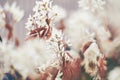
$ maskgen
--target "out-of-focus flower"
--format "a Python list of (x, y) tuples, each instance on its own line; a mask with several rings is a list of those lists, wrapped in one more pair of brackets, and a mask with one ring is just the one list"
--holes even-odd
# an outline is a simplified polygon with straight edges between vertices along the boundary
[(0, 27), (4, 27), (5, 25), (5, 14), (2, 7), (0, 5)]
[(54, 7), (53, 5), (53, 11), (57, 13), (57, 15), (55, 19), (54, 18), (54, 22), (56, 22), (56, 26), (55, 27), (59, 30), (65, 31), (63, 30), (66, 28), (64, 24), (65, 19), (67, 16), (67, 14), (64, 8), (60, 7), (62, 6), (55, 5)]
[[(120, 31), (119, 27), (120, 23), (119, 25), (120, 15), (119, 17), (120, 9), (119, 11), (120, 7), (119, 2), (120, 4), (119, 0), (114, 1), (112, 0), (106, 0), (106, 4), (107, 3), (105, 11), (106, 11), (106, 15), (108, 19), (109, 27), (113, 30), (112, 34), (116, 37), (117, 36), (119, 36), (119, 33)], [(113, 12), (114, 12), (114, 13), (113, 14)]]
[[(0, 46), (0, 51), (1, 49), (0, 56), (0, 69), (2, 72), (1, 74), (0, 72), (0, 76), (3, 76), (3, 74), (9, 72), (10, 70), (10, 65), (14, 65), (13, 66), (15, 69), (16, 70), (23, 76), (23, 79), (28, 78), (26, 77), (30, 76), (34, 78), (37, 78), (40, 74), (41, 72), (43, 76), (46, 76), (42, 73), (46, 72), (44, 73), (49, 73), (49, 74), (48, 78), (51, 79), (54, 77), (55, 79), (55, 74), (57, 77), (57, 73), (56, 71), (54, 75), (55, 68), (58, 72), (59, 65), (59, 61), (58, 63), (57, 56), (53, 53), (48, 53), (53, 51), (49, 51), (49, 49), (46, 49), (47, 45), (44, 41), (40, 40), (30, 40), (27, 42), (22, 46), (17, 48), (13, 47), (15, 46), (10, 45), (9, 46), (7, 42), (5, 42), (1, 43)], [(37, 71), (37, 67), (38, 67), (39, 71)], [(53, 75), (53, 77), (50, 76)]]
[[(104, 50), (107, 50), (107, 46), (109, 43), (111, 37), (112, 37), (110, 32), (107, 28), (106, 30), (106, 25), (105, 25), (103, 20), (102, 19), (97, 17), (98, 16), (91, 14), (93, 13), (91, 13), (87, 11), (79, 10), (75, 12), (71, 15), (71, 17), (66, 21), (65, 25), (66, 23), (66, 27), (65, 31), (66, 35), (70, 37), (71, 39), (71, 41), (73, 45), (72, 48), (78, 51), (79, 51), (82, 45), (88, 41), (94, 41), (94, 38), (96, 38), (98, 43), (100, 44), (101, 48), (105, 54), (107, 52)], [(103, 42), (107, 42), (105, 43), (103, 45)], [(75, 32), (73, 35), (73, 31)]]
[(9, 54), (13, 52), (14, 48), (14, 44), (9, 41), (8, 41), (5, 39), (4, 38), (2, 42), (0, 42), (0, 77), (1, 79), (4, 75), (4, 73), (8, 72), (10, 70), (11, 60), (11, 56)]
[[(49, 52), (46, 48), (47, 47), (44, 41), (40, 40), (33, 40), (31, 41), (26, 42), (23, 46), (18, 48), (15, 52), (11, 54), (12, 56), (12, 63), (15, 68), (16, 69), (22, 74), (24, 79), (28, 76), (31, 75), (34, 77), (38, 76), (36, 70), (38, 66), (40, 71), (43, 71), (49, 66), (55, 65), (51, 63), (53, 63), (54, 59), (56, 58), (54, 54), (50, 53)], [(52, 59), (53, 61), (51, 61)]]
[(7, 24), (11, 24), (12, 25), (17, 22), (21, 20), (24, 15), (23, 9), (22, 11), (16, 4), (16, 2), (15, 2), (13, 3), (11, 4), (13, 5), (9, 5), (7, 2), (4, 6), (4, 11), (6, 16), (5, 20)]
[(65, 34), (69, 37), (70, 37), (71, 42), (72, 44), (72, 48), (78, 51), (79, 51), (83, 44), (87, 42), (88, 41), (94, 41), (94, 39), (95, 35), (93, 30), (90, 28), (93, 28), (93, 25), (96, 24), (97, 19), (90, 13), (88, 12), (89, 13), (81, 11), (77, 11), (75, 12), (74, 12), (68, 20), (67, 20), (65, 24), (66, 24)]
[(0, 26), (3, 27), (1, 26), (5, 27), (6, 30), (8, 30), (7, 36), (8, 40), (12, 39), (16, 41), (17, 42), (17, 46), (19, 42), (17, 38), (15, 37), (14, 36), (13, 31), (14, 29), (13, 28), (14, 24), (21, 20), (24, 15), (23, 9), (22, 11), (16, 4), (16, 2), (12, 2), (14, 3), (10, 5), (7, 3), (2, 7), (0, 7)]
[(101, 75), (102, 71), (101, 73), (101, 70), (104, 71), (106, 70), (106, 65), (105, 67), (106, 63), (103, 56), (100, 52), (98, 47), (96, 43), (91, 43), (90, 45), (83, 54), (84, 55), (84, 59), (83, 64), (85, 67), (85, 71), (91, 75), (92, 76), (96, 76), (97, 74)]
[(56, 22), (58, 22), (64, 19), (65, 17), (66, 19), (67, 14), (65, 10), (65, 9), (60, 6), (56, 5), (54, 5), (53, 8), (53, 10), (57, 15), (54, 20)]
[(108, 80), (119, 80), (120, 78), (120, 67), (115, 67), (114, 69), (109, 72), (108, 76)]
[(37, 36), (41, 38), (41, 37), (46, 39), (50, 37), (51, 35), (51, 28), (53, 25), (53, 20), (56, 15), (58, 15), (52, 10), (54, 10), (52, 6), (52, 1), (48, 0), (44, 0), (40, 1), (36, 1), (36, 4), (34, 8), (33, 7), (34, 15), (29, 17), (28, 20), (28, 22), (26, 24), (26, 28), (28, 29), (29, 33), (28, 34), (33, 37), (36, 37)]
[[(96, 44), (94, 43), (93, 42), (85, 52), (84, 55), (84, 63), (86, 72), (92, 75), (92, 76), (96, 75), (97, 71), (98, 71), (98, 67), (97, 67), (99, 63), (98, 62), (99, 57), (101, 57), (101, 53), (100, 53), (98, 48)], [(94, 58), (93, 59), (93, 57), (94, 57)]]
[(86, 10), (89, 10), (93, 12), (101, 10), (105, 9), (103, 8), (106, 2), (104, 1), (106, 0), (79, 0), (79, 7)]

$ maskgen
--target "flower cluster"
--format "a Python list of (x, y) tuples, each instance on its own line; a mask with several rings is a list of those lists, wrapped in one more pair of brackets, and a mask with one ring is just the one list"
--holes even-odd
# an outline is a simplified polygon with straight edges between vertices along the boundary
[(52, 1), (48, 0), (44, 0), (42, 1), (36, 1), (36, 6), (33, 8), (34, 14), (33, 16), (29, 16), (28, 21), (26, 24), (26, 28), (30, 31), (29, 32), (28, 34), (32, 37), (36, 37), (37, 36), (42, 37), (46, 39), (50, 37), (51, 33), (50, 35), (51, 31), (51, 28), (49, 28), (53, 26), (53, 20), (56, 15), (57, 15), (53, 10), (52, 5)]

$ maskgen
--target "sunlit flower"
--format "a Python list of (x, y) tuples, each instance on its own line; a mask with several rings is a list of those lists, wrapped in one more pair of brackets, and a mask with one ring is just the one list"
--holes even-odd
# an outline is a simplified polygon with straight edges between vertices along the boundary
[[(51, 32), (51, 28), (49, 28), (53, 26), (53, 20), (56, 15), (57, 14), (53, 11), (52, 2), (53, 1), (47, 0), (43, 0), (41, 1), (36, 1), (36, 4), (34, 8), (33, 7), (34, 14), (35, 15), (31, 16), (28, 18), (28, 22), (26, 24), (26, 28), (28, 29), (29, 33), (28, 34), (33, 37), (33, 36), (36, 37), (37, 36), (45, 38), (45, 37), (49, 37)], [(49, 32), (49, 36), (48, 34)]]

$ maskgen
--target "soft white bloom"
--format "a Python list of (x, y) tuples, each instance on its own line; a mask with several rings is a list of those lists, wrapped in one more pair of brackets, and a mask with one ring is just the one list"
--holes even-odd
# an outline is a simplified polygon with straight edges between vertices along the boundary
[(109, 72), (108, 76), (108, 80), (119, 80), (120, 78), (120, 67), (115, 67), (114, 69)]
[(26, 42), (23, 46), (22, 46), (17, 49), (16, 52), (11, 54), (12, 56), (12, 63), (15, 68), (16, 69), (22, 74), (25, 79), (28, 75), (32, 75), (35, 76), (37, 75), (36, 72), (37, 67), (39, 67), (40, 71), (43, 71), (46, 67), (50, 66), (54, 66), (58, 65), (54, 63), (56, 61), (53, 59), (56, 59), (55, 55), (53, 53), (49, 53), (48, 49), (46, 49), (47, 46), (45, 42), (41, 40), (34, 40)]
[(79, 0), (78, 4), (79, 2), (79, 7), (83, 9), (92, 11), (93, 12), (105, 9), (103, 8), (106, 2), (104, 1), (106, 0)]
[[(4, 51), (7, 52), (7, 50), (11, 50), (12, 48), (14, 48), (14, 43), (5, 39), (3, 39), (3, 41), (2, 42), (0, 42), (0, 49), (1, 49), (1, 51)], [(8, 49), (6, 50), (6, 49)], [(9, 51), (8, 51), (9, 52)]]
[(120, 12), (119, 8), (120, 10), (120, 4), (119, 6), (120, 2), (119, 0), (114, 0), (116, 1), (112, 0), (105, 0), (107, 1), (107, 5), (105, 6), (107, 6), (105, 10), (108, 21), (108, 24), (111, 26), (109, 26), (111, 30), (112, 28), (113, 32), (112, 33), (116, 35), (114, 36), (119, 36), (120, 32), (120, 27), (119, 29), (120, 23), (119, 25), (120, 18), (119, 14)]
[(66, 23), (66, 29), (65, 31), (67, 35), (71, 38), (71, 41), (73, 45), (72, 47), (76, 50), (79, 50), (82, 45), (86, 42), (89, 41), (93, 41), (96, 36), (98, 40), (99, 38), (101, 46), (105, 46), (106, 48), (105, 44), (102, 44), (103, 42), (108, 41), (108, 40), (111, 36), (111, 32), (110, 34), (109, 30), (107, 30), (105, 25), (104, 22), (105, 21), (103, 21), (98, 17), (87, 11), (79, 10), (75, 12), (74, 12), (66, 22), (65, 25)]
[(95, 39), (93, 39), (95, 35), (94, 34), (94, 33), (91, 28), (92, 26), (93, 28), (94, 23), (95, 25), (97, 20), (91, 13), (87, 12), (81, 11), (77, 11), (75, 12), (71, 15), (69, 19), (67, 19), (67, 20), (65, 24), (66, 24), (66, 28), (65, 33), (66, 33), (69, 38), (70, 36), (70, 38), (72, 45), (73, 48), (78, 51), (85, 42), (89, 41), (93, 41)]
[(10, 6), (7, 2), (4, 6), (4, 10), (7, 16), (6, 18), (7, 20), (6, 19), (7, 23), (11, 23), (11, 20), (13, 20), (13, 23), (20, 21), (24, 15), (23, 9), (22, 11), (16, 4), (16, 2), (14, 2), (14, 4), (13, 2)]
[(0, 77), (5, 73), (9, 71), (10, 70), (11, 60), (11, 56), (10, 55), (14, 50), (15, 49), (14, 44), (9, 41), (8, 41), (5, 39), (4, 38), (2, 42), (0, 42)]
[(85, 67), (85, 71), (91, 75), (91, 76), (95, 76), (98, 72), (98, 66), (100, 66), (100, 63), (98, 62), (99, 60), (102, 56), (102, 54), (100, 52), (98, 47), (96, 43), (92, 43), (89, 48), (85, 51), (84, 55), (84, 59), (83, 63)]
[(59, 64), (59, 62), (58, 62), (56, 54), (52, 53), (49, 52), (54, 52), (49, 49), (47, 49), (47, 43), (46, 45), (45, 41), (36, 39), (37, 40), (30, 40), (24, 44), (24, 45), (17, 48), (13, 47), (15, 46), (11, 44), (9, 46), (8, 41), (7, 43), (5, 39), (2, 44), (1, 42), (0, 45), (0, 65), (1, 63), (0, 69), (2, 72), (1, 74), (0, 72), (0, 76), (4, 75), (2, 74), (9, 71), (10, 69), (10, 65), (13, 65), (16, 70), (18, 70), (23, 77), (24, 80), (28, 75), (31, 75), (35, 77), (39, 76), (37, 74), (37, 67), (40, 71), (44, 71), (46, 68), (51, 67), (56, 67), (58, 70)]
[(5, 25), (5, 14), (2, 7), (0, 5), (0, 27), (4, 27)]

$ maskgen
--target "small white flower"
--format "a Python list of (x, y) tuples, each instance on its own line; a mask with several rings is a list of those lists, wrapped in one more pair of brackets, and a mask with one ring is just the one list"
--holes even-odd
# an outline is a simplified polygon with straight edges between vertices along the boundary
[[(48, 0), (44, 0), (40, 1), (36, 1), (36, 4), (34, 8), (33, 9), (34, 15), (30, 16), (29, 15), (28, 21), (26, 25), (26, 26), (28, 30), (32, 30), (37, 28), (49, 26), (52, 26), (53, 22), (52, 24), (52, 20), (55, 15), (56, 14), (52, 12), (52, 1)], [(31, 19), (32, 17), (32, 21)]]
[(29, 14), (28, 22), (26, 24), (26, 29), (31, 30), (35, 29), (34, 28), (33, 26), (35, 25), (34, 18), (30, 15)]

